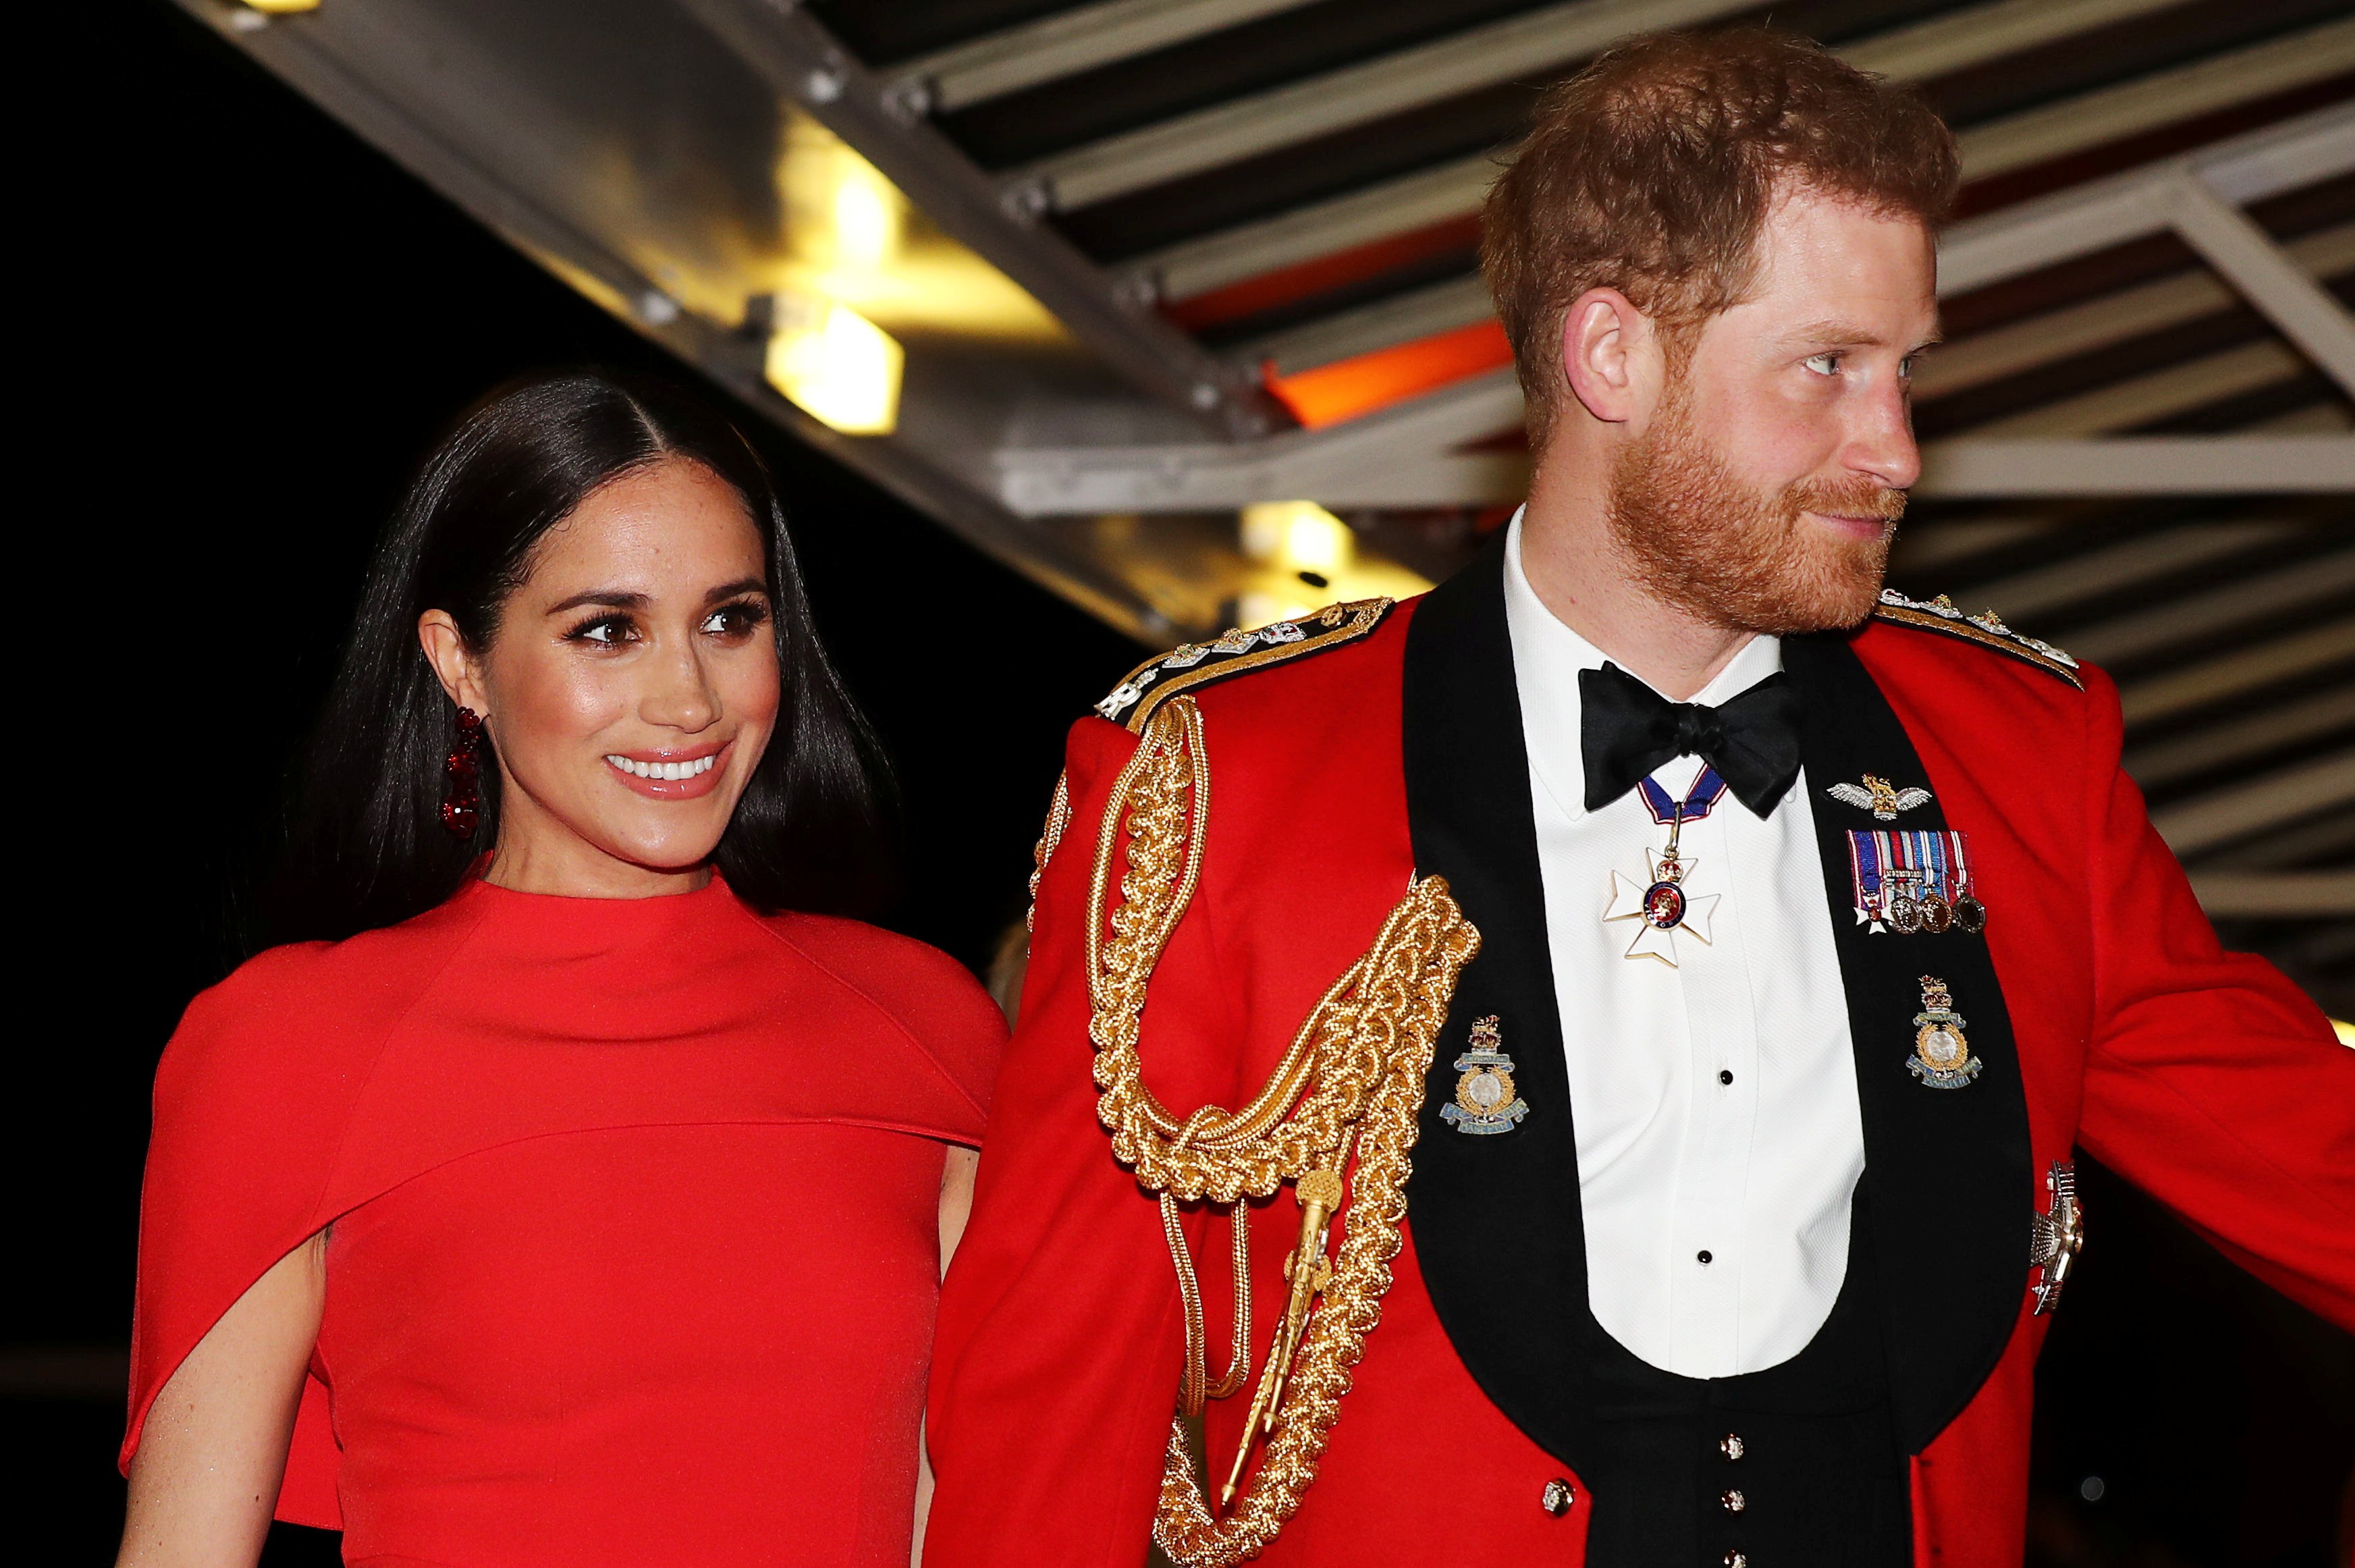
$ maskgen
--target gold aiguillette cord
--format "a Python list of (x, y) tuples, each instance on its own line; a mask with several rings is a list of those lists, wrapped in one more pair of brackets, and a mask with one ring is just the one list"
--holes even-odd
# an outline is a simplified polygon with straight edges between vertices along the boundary
[[(1460, 969), (1478, 952), (1479, 936), (1435, 876), (1412, 882), (1367, 951), (1327, 989), (1261, 1090), (1239, 1111), (1206, 1105), (1180, 1122), (1144, 1085), (1138, 1046), (1149, 978), (1199, 880), (1209, 784), (1200, 715), (1190, 697), (1176, 697), (1156, 710), (1112, 789), (1102, 820), (1091, 883), (1087, 954), (1099, 1113), (1118, 1159), (1159, 1200), (1185, 1313), (1186, 1360), (1153, 1532), (1157, 1545), (1186, 1568), (1224, 1568), (1256, 1555), (1275, 1539), (1312, 1480), (1401, 1246), (1405, 1184), (1429, 1061)], [(1247, 1204), (1291, 1181), (1302, 1209), (1299, 1240), (1286, 1257), (1290, 1294), (1256, 1388), (1235, 1463), (1214, 1517), (1198, 1480), (1183, 1418), (1249, 1378)], [(1239, 1331), (1228, 1373), (1210, 1387), (1199, 1291), (1176, 1205), (1196, 1201), (1228, 1207), (1233, 1226)], [(1241, 1479), (1255, 1449), (1262, 1460), (1247, 1488)]]

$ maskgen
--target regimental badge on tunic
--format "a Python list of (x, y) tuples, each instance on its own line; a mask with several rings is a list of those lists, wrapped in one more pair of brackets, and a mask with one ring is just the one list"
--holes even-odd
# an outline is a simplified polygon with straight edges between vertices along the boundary
[(1954, 928), (1975, 934), (1984, 930), (1987, 912), (1976, 895), (1973, 865), (1966, 836), (1956, 829), (1848, 831), (1857, 919), (1872, 933), (1939, 933)]
[(1528, 1114), (1529, 1106), (1518, 1097), (1512, 1074), (1514, 1062), (1501, 1049), (1498, 1016), (1488, 1016), (1472, 1024), (1469, 1049), (1452, 1064), (1461, 1073), (1453, 1103), (1442, 1107), (1441, 1117), (1461, 1133), (1481, 1136), (1511, 1131)]
[(1909, 1070), (1927, 1085), (1937, 1089), (1958, 1089), (1970, 1083), (1981, 1071), (1984, 1062), (1972, 1055), (1964, 1030), (1967, 1021), (1953, 1009), (1952, 999), (1944, 980), (1926, 976), (1921, 977), (1923, 1009), (1913, 1020), (1916, 1030), (1914, 1051), (1908, 1062)]
[(2040, 1275), (2032, 1288), (2036, 1302), (2031, 1316), (2042, 1316), (2052, 1310), (2083, 1246), (2084, 1233), (2082, 1209), (2074, 1190), (2073, 1161), (2055, 1161), (2048, 1172), (2049, 1210), (2032, 1216), (2031, 1265)]
[(1861, 786), (1842, 782), (1828, 785), (1826, 792), (1832, 799), (1855, 807), (1870, 810), (1878, 819), (1893, 822), (1900, 813), (1929, 803), (1933, 797), (1926, 788), (1913, 786), (1899, 789), (1884, 779), (1868, 773), (1863, 775)]

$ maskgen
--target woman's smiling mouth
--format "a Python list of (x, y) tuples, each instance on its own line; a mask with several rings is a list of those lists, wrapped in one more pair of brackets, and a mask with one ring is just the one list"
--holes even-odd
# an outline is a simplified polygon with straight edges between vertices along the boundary
[(606, 753), (602, 760), (625, 786), (641, 795), (658, 799), (691, 799), (708, 794), (720, 783), (719, 766), (733, 741), (720, 745), (696, 748), (687, 752)]

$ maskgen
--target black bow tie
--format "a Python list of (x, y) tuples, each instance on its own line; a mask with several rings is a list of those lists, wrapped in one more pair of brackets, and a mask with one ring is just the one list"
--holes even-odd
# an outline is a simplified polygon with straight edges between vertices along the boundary
[(1762, 819), (1788, 791), (1800, 770), (1796, 694), (1785, 674), (1778, 671), (1720, 706), (1672, 703), (1625, 671), (1607, 662), (1601, 669), (1581, 671), (1582, 734), (1586, 810), (1596, 811), (1625, 795), (1668, 761), (1681, 755), (1698, 755), (1713, 767), (1741, 802)]

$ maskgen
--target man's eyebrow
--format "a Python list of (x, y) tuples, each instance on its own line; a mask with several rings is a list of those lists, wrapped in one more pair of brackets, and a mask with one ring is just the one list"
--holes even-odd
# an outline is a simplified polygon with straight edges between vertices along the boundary
[(642, 609), (650, 602), (645, 594), (613, 589), (592, 589), (574, 595), (549, 607), (543, 613), (556, 614), (578, 608), (591, 605), (625, 609)]
[[(1785, 342), (1828, 347), (1875, 347), (1887, 346), (1889, 340), (1879, 333), (1852, 324), (1828, 318), (1801, 326), (1786, 336)], [(1943, 333), (1934, 325), (1929, 335), (1911, 347), (1909, 353), (1930, 347), (1943, 340)]]

